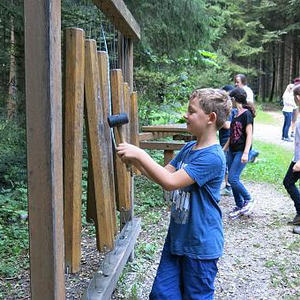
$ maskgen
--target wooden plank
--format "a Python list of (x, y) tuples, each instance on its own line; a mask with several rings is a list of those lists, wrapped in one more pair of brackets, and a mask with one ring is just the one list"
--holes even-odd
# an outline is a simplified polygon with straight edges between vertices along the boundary
[(95, 274), (89, 283), (88, 287), (84, 295), (83, 294), (83, 299), (90, 300), (104, 300), (111, 299), (111, 296), (116, 286), (118, 280), (124, 267), (130, 256), (133, 251), (137, 238), (141, 229), (141, 220), (138, 218), (134, 218), (132, 221), (128, 222), (121, 232), (118, 236), (116, 242), (116, 247), (114, 250), (107, 254), (104, 260), (103, 267), (97, 272)]
[(186, 124), (167, 124), (165, 125), (160, 125), (144, 126), (142, 127), (142, 131), (147, 132), (171, 132), (180, 133), (185, 132), (185, 133), (189, 132), (187, 130)]
[(164, 153), (164, 165), (166, 166), (174, 157), (174, 151), (172, 150), (165, 150)]
[(180, 143), (171, 141), (150, 141), (152, 142), (146, 141), (142, 141), (144, 142), (140, 142), (140, 146), (142, 149), (146, 149), (165, 150), (171, 150), (169, 151), (179, 150), (185, 145), (184, 143)]
[(143, 141), (150, 140), (154, 139), (154, 136), (152, 132), (143, 132), (138, 134), (138, 138), (139, 142)]
[[(136, 92), (132, 92), (130, 96), (130, 121), (131, 119), (130, 126), (130, 143), (131, 143), (139, 147), (139, 133), (138, 114), (138, 103), (137, 94)], [(141, 175), (141, 172), (135, 167), (132, 169), (135, 175)]]
[(65, 262), (70, 271), (74, 273), (80, 271), (81, 243), (81, 201), (82, 189), (81, 185), (82, 177), (83, 119), (84, 95), (84, 30), (76, 28), (70, 28), (65, 31), (65, 43), (66, 47), (65, 58), (65, 99), (64, 103), (65, 107), (64, 134), (64, 222), (65, 244)]
[(109, 204), (110, 194), (108, 173), (106, 172), (108, 167), (107, 163), (108, 159), (103, 143), (101, 143), (100, 136), (104, 137), (103, 111), (100, 91), (98, 62), (96, 50), (96, 40), (85, 40), (85, 100), (87, 111), (87, 117), (88, 121), (92, 163), (94, 181), (96, 210), (96, 224), (95, 224), (97, 231), (97, 246), (100, 251), (106, 251), (113, 248), (113, 231), (111, 217), (111, 207)]
[(29, 229), (30, 239), (30, 253), (31, 299), (35, 300), (46, 299), (65, 299), (64, 274), (64, 246), (63, 223), (63, 182), (62, 141), (62, 111), (61, 96), (62, 92), (61, 81), (61, 0), (43, 0), (37, 1), (29, 0), (24, 2), (25, 38), (25, 65), (26, 87), (27, 157), (28, 185)]
[(186, 142), (192, 141), (196, 139), (196, 137), (191, 135), (181, 134), (177, 134), (173, 135), (173, 140), (182, 140)]
[(140, 28), (138, 24), (125, 4), (122, 0), (93, 0), (94, 4), (110, 19), (115, 26), (124, 36), (139, 40), (140, 40)]
[(129, 123), (128, 123), (124, 125), (123, 126), (125, 134), (125, 141), (129, 143), (130, 143), (130, 125), (131, 121), (130, 108), (130, 94), (129, 87), (127, 82), (124, 82), (123, 85), (123, 90), (124, 108), (124, 112), (126, 112), (129, 120)]
[(113, 146), (112, 141), (111, 130), (108, 124), (107, 119), (110, 114), (111, 107), (109, 90), (110, 86), (109, 77), (109, 68), (108, 53), (103, 51), (98, 51), (97, 55), (98, 55), (99, 74), (101, 91), (101, 98), (103, 105), (104, 130), (106, 142), (105, 146), (107, 147), (108, 159), (108, 171), (110, 190), (110, 198), (109, 202), (111, 206), (112, 218), (112, 227), (115, 234), (117, 233), (116, 206), (115, 187), (114, 173), (113, 154)]
[(130, 123), (131, 128), (130, 130), (131, 134), (130, 139), (130, 143), (135, 144), (133, 145), (139, 146), (139, 129), (138, 110), (138, 101), (137, 94), (136, 92), (132, 92), (130, 96), (130, 118), (131, 122)]
[[(118, 209), (121, 211), (126, 211), (130, 210), (131, 206), (130, 187), (130, 175), (125, 165), (118, 156), (116, 156), (115, 167), (116, 165), (117, 189), (118, 190), (117, 201)], [(111, 70), (111, 89), (113, 110), (113, 114), (118, 114), (124, 112), (123, 89), (123, 82), (122, 73), (120, 69)], [(118, 144), (121, 142), (120, 131), (115, 128), (115, 135), (116, 143)], [(122, 133), (122, 128), (120, 128)]]

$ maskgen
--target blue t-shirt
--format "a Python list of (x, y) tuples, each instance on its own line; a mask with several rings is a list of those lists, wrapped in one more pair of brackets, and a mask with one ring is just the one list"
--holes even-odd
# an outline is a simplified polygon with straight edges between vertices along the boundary
[(221, 210), (218, 205), (220, 198), (220, 188), (225, 172), (225, 157), (220, 145), (216, 144), (202, 149), (196, 150), (192, 149), (196, 142), (195, 140), (186, 144), (174, 159), (170, 162), (177, 170), (183, 168), (195, 183), (183, 189), (172, 191), (172, 197), (171, 218), (167, 240), (170, 244), (171, 253), (177, 255), (184, 255), (196, 259), (216, 259), (222, 255), (224, 242)]

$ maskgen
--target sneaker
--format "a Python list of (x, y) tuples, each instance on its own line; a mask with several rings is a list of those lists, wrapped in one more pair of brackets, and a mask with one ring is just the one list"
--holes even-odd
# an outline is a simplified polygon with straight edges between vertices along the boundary
[(292, 131), (290, 136), (293, 137), (295, 137), (294, 132), (295, 131)]
[(300, 226), (295, 226), (293, 229), (293, 233), (300, 234)]
[(251, 199), (251, 200), (245, 202), (243, 207), (241, 209), (241, 213), (245, 215), (247, 215), (251, 213), (254, 207), (255, 203), (255, 201)]
[(241, 208), (237, 207), (235, 207), (229, 214), (229, 218), (234, 219), (238, 218), (242, 213), (241, 212)]
[(293, 139), (289, 138), (284, 138), (284, 141), (289, 142), (293, 142)]
[(297, 214), (292, 221), (290, 221), (286, 224), (291, 225), (300, 225), (300, 214)]
[(224, 187), (221, 191), (221, 195), (224, 196), (232, 196), (233, 195), (232, 190), (230, 187)]

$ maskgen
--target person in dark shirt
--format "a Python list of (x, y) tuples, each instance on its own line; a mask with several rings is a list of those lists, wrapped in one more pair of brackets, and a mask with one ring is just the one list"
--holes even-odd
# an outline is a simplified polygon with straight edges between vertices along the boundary
[(236, 207), (230, 212), (229, 217), (233, 219), (237, 218), (242, 215), (248, 215), (253, 209), (254, 205), (254, 201), (245, 187), (240, 180), (240, 176), (243, 170), (250, 158), (249, 154), (252, 146), (253, 123), (253, 119), (255, 116), (255, 108), (251, 103), (247, 103), (247, 95), (244, 89), (240, 88), (236, 88), (231, 91), (229, 95), (237, 109), (237, 113), (231, 122), (230, 131), (230, 137), (223, 148), (225, 152), (228, 148), (228, 167), (229, 171), (228, 176), (228, 180), (232, 188), (233, 194), (235, 201)]
[[(237, 112), (236, 108), (232, 108), (231, 112), (226, 121), (221, 129), (219, 129), (219, 142), (222, 148), (223, 148), (230, 136), (230, 125), (233, 118)], [(221, 191), (221, 195), (226, 196), (231, 196), (233, 195), (231, 187), (228, 181), (228, 167), (227, 156), (227, 152), (225, 152), (226, 162), (226, 170), (224, 179), (225, 185), (223, 189)], [(226, 85), (221, 88), (225, 91), (229, 94), (234, 88), (234, 86), (230, 85)]]

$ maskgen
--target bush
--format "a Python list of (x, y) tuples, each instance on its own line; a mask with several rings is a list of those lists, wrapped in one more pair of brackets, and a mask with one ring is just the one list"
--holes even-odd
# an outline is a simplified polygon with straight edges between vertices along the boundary
[(0, 119), (0, 187), (12, 187), (16, 185), (14, 184), (25, 182), (26, 178), (26, 147), (25, 130), (19, 127), (15, 122), (2, 119)]

